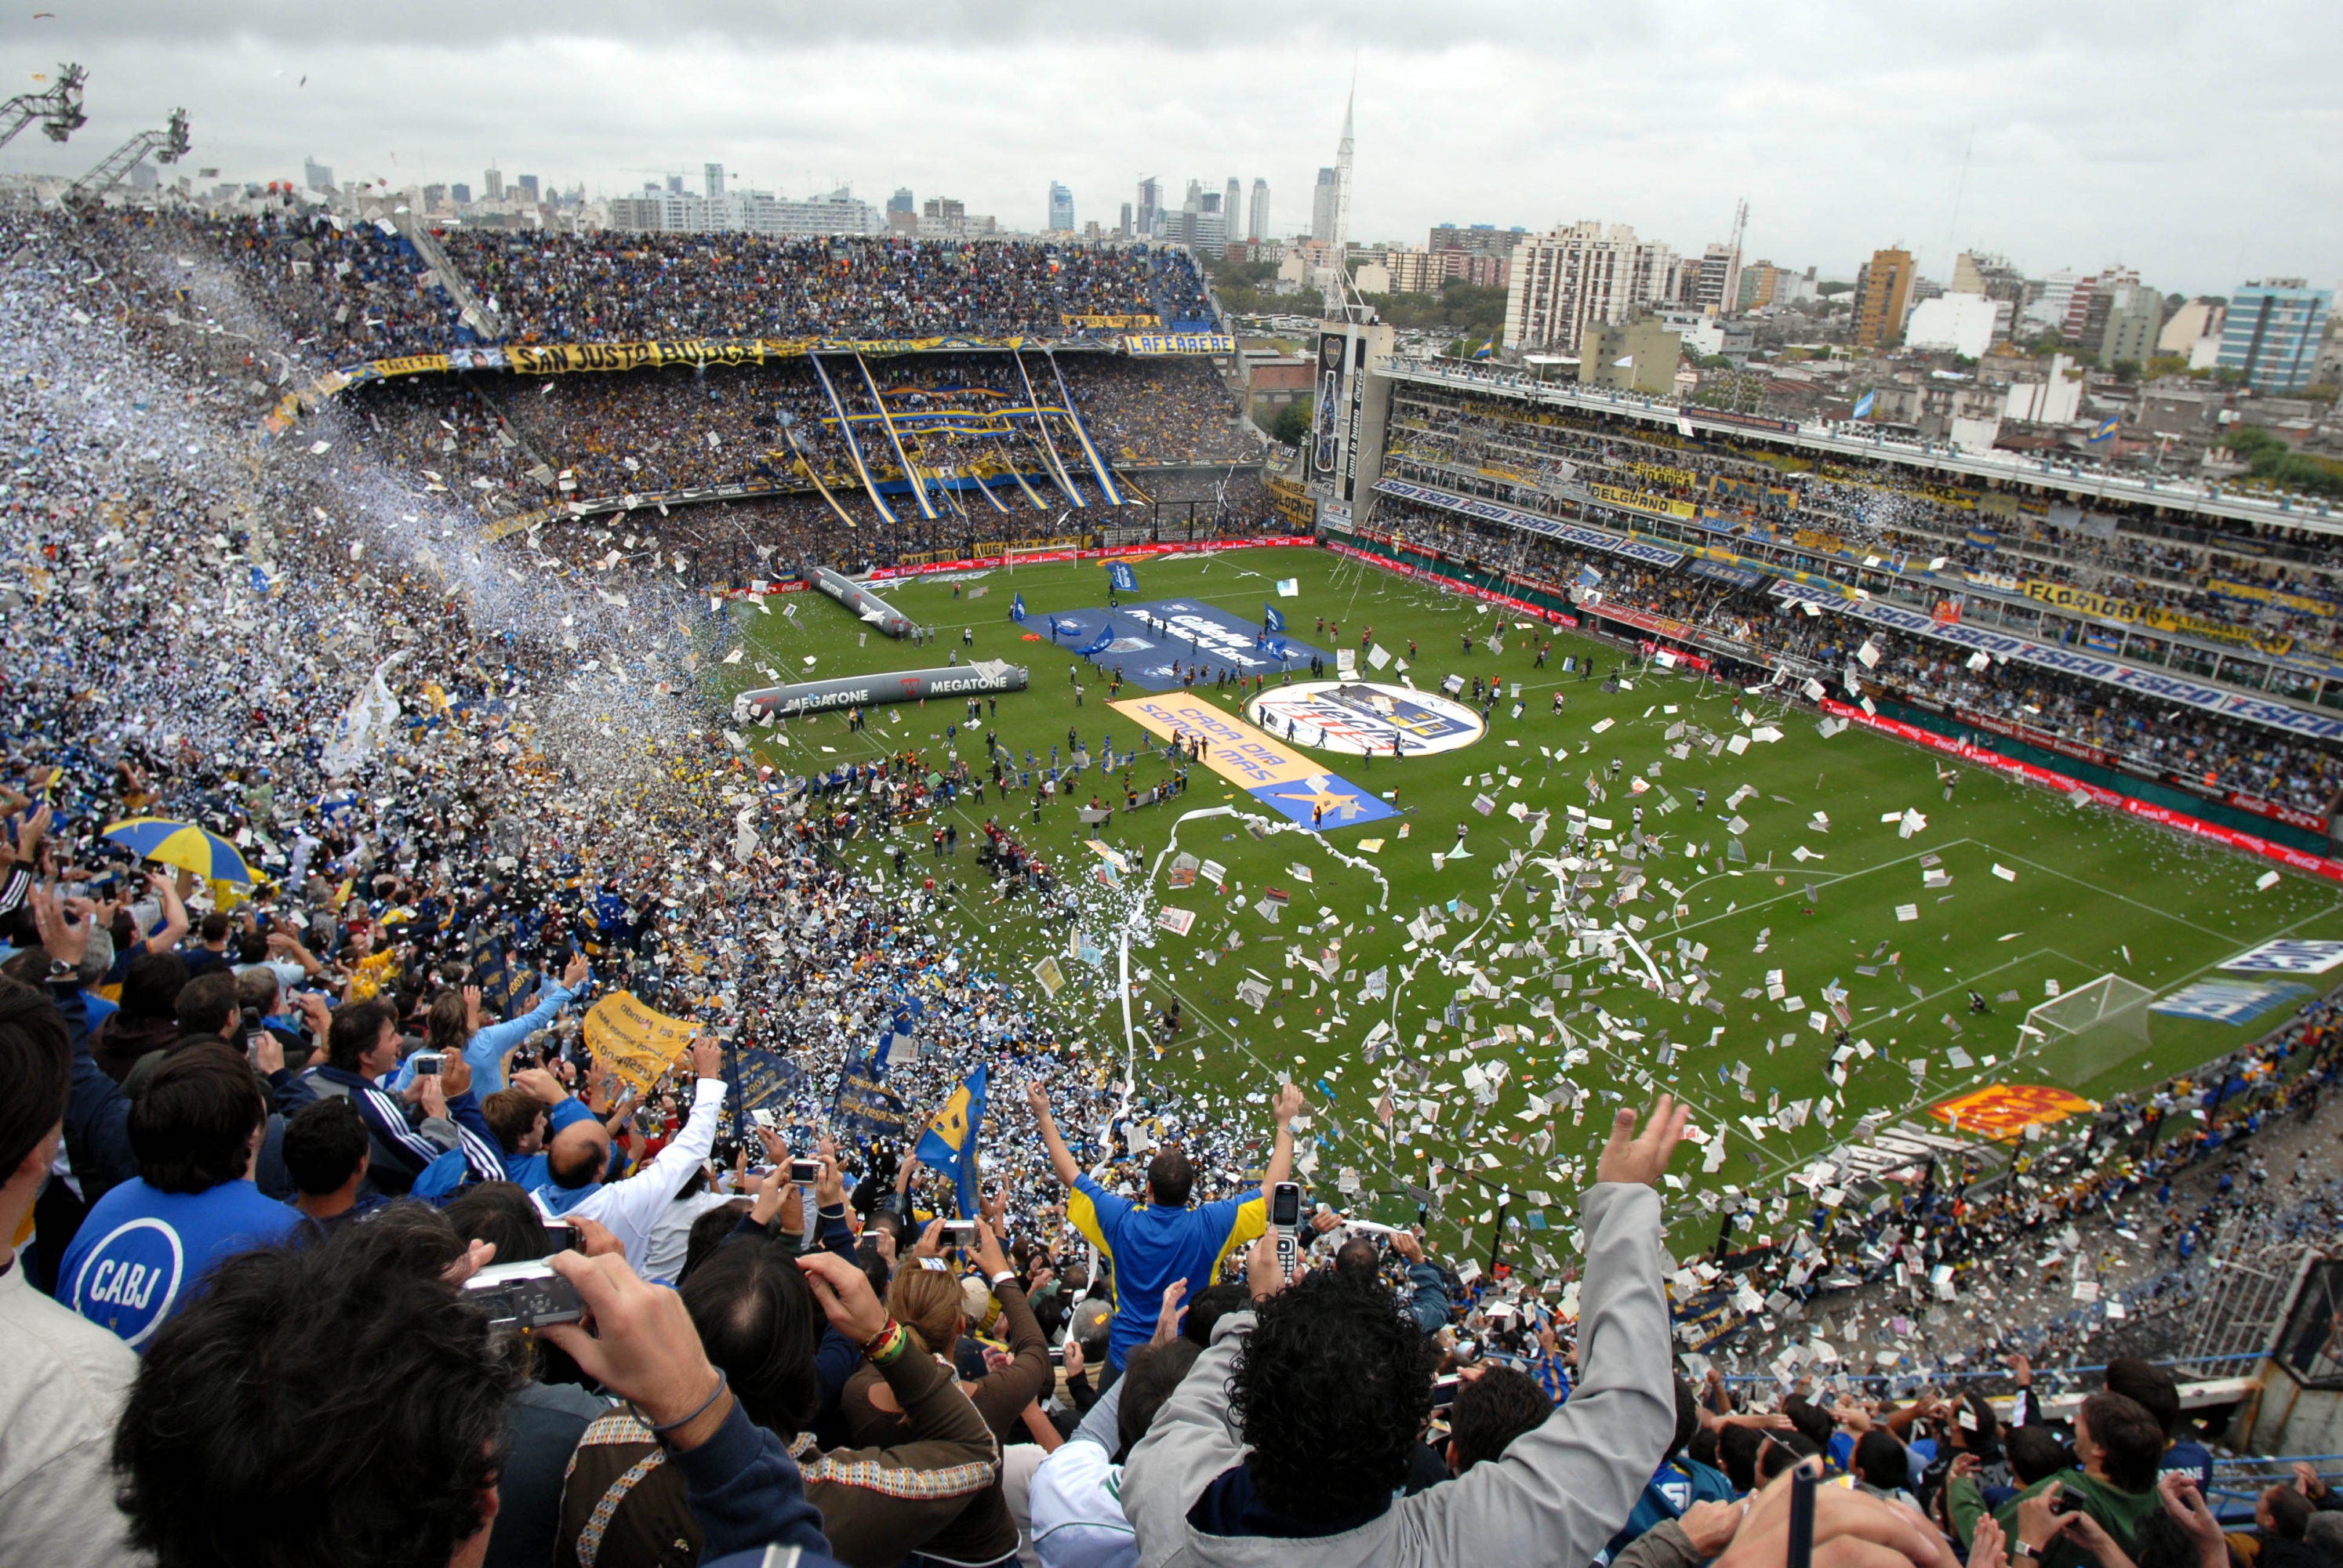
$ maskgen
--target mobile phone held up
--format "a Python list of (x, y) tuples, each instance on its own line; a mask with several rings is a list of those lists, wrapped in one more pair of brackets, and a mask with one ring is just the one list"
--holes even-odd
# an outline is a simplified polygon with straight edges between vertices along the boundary
[(1278, 1260), (1282, 1278), (1291, 1278), (1298, 1257), (1297, 1232), (1301, 1219), (1302, 1192), (1298, 1183), (1284, 1181), (1272, 1187), (1270, 1202), (1270, 1225), (1274, 1234)]

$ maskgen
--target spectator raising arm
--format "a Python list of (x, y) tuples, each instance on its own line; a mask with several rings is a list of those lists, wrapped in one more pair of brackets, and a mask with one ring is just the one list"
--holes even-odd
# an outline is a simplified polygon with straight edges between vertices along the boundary
[(713, 1037), (700, 1036), (689, 1050), (696, 1082), (692, 1110), (680, 1131), (643, 1170), (624, 1180), (606, 1185), (567, 1211), (569, 1217), (591, 1219), (608, 1229), (624, 1246), (629, 1264), (639, 1268), (652, 1230), (666, 1209), (712, 1150), (728, 1085), (720, 1076), (721, 1049)]
[(1048, 1095), (1038, 1081), (1029, 1081), (1026, 1085), (1027, 1102), (1038, 1126), (1059, 1182), (1069, 1189), (1073, 1188), (1081, 1174), (1081, 1168), (1055, 1124)]

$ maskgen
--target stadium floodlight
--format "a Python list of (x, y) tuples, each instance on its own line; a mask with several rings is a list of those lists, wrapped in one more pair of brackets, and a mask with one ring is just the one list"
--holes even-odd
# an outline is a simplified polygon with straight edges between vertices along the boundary
[(2151, 989), (2110, 972), (2029, 1009), (2021, 1030), (2021, 1051), (2028, 1040), (2034, 1042), (2037, 1059), (2064, 1074), (2071, 1084), (2079, 1084), (2109, 1069), (2151, 1044), (2147, 1008), (2156, 994)]

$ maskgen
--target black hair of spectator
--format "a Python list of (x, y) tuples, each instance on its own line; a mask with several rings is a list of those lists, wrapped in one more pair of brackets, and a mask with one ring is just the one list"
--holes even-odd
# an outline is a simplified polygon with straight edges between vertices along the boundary
[(1816, 1452), (1826, 1451), (1835, 1429), (1833, 1421), (1827, 1411), (1801, 1395), (1793, 1395), (1784, 1402), (1784, 1411), (1795, 1428), (1813, 1444)]
[(0, 1081), (11, 1087), (0, 1100), (0, 1181), (11, 1177), (18, 1166), (62, 1121), (71, 1092), (73, 1050), (64, 1020), (46, 995), (30, 986), (0, 980)]
[(328, 1031), (327, 1060), (331, 1066), (345, 1070), (357, 1070), (361, 1055), (376, 1047), (383, 1022), (389, 1021), (396, 1027), (397, 1015), (390, 1002), (377, 998), (361, 1002), (346, 1004), (335, 1010)]
[(1681, 1378), (1674, 1382), (1675, 1416), (1675, 1425), (1663, 1463), (1672, 1462), (1679, 1456), (1700, 1429), (1699, 1406), (1691, 1387)]
[(2270, 1514), (2274, 1531), (2279, 1540), (2299, 1543), (2305, 1539), (2314, 1510), (2309, 1501), (2289, 1484), (2277, 1484), (2265, 1489), (2260, 1500)]
[(1755, 1489), (1756, 1483), (1756, 1466), (1760, 1450), (1765, 1446), (1765, 1434), (1754, 1427), (1735, 1422), (1720, 1429), (1717, 1450), (1719, 1467), (1725, 1473), (1736, 1493), (1745, 1493)]
[(2157, 1422), (2167, 1441), (2175, 1435), (2183, 1416), (2176, 1378), (2170, 1372), (2137, 1357), (2123, 1357), (2108, 1362), (2105, 1372), (2105, 1391), (2129, 1398), (2145, 1409)]
[(550, 1251), (542, 1215), (521, 1187), (510, 1181), (485, 1181), (463, 1187), (441, 1211), (458, 1236), (467, 1241), (484, 1241), (496, 1245), (495, 1261), (501, 1263), (538, 1261)]
[(1228, 1313), (1246, 1308), (1251, 1301), (1249, 1290), (1242, 1284), (1224, 1282), (1208, 1287), (1188, 1299), (1181, 1330), (1182, 1336), (1195, 1343), (1201, 1349), (1209, 1348), (1213, 1327)]
[(251, 1134), (266, 1121), (266, 1109), (256, 1079), (243, 1055), (224, 1044), (195, 1045), (166, 1055), (126, 1115), (126, 1132), (142, 1177), (149, 1186), (166, 1192), (195, 1194), (243, 1177), (249, 1167)]
[(740, 1221), (753, 1207), (747, 1198), (736, 1198), (710, 1207), (696, 1217), (688, 1232), (686, 1253), (677, 1281), (679, 1287), (735, 1232)]
[(1202, 1352), (1192, 1342), (1177, 1338), (1160, 1345), (1149, 1344), (1137, 1347), (1127, 1355), (1117, 1412), (1117, 1462), (1122, 1462), (1132, 1447), (1145, 1436), (1156, 1414), (1175, 1392)]
[[(2129, 1551), (2135, 1568), (2198, 1568), (2202, 1561), (2195, 1543), (2162, 1506), (2147, 1510), (2135, 1527)], [(2226, 1561), (2235, 1568), (2243, 1561), (2233, 1548), (2225, 1552)]]
[(1885, 1492), (1909, 1488), (1911, 1478), (1907, 1451), (1904, 1443), (1884, 1427), (1875, 1427), (1859, 1436), (1853, 1455), (1853, 1467), (1864, 1482)]
[(327, 1562), (347, 1568), (436, 1568), (483, 1527), (483, 1495), (500, 1477), (508, 1445), (508, 1404), (520, 1384), (511, 1348), (426, 1264), (410, 1227), (370, 1221), (304, 1244), (266, 1248), (228, 1258), (209, 1277), (205, 1290), (157, 1332), (142, 1359), (116, 1432), (112, 1458), (132, 1542), (166, 1568), (299, 1568)]
[(1147, 1171), (1147, 1183), (1154, 1204), (1174, 1209), (1185, 1206), (1193, 1190), (1195, 1176), (1193, 1165), (1182, 1149), (1172, 1147), (1160, 1150), (1150, 1161)]
[(2012, 1473), (2021, 1486), (2028, 1486), (2074, 1466), (2074, 1455), (2049, 1427), (2024, 1426), (2012, 1429), (2005, 1445)]
[(352, 1178), (370, 1149), (370, 1136), (353, 1101), (338, 1096), (314, 1101), (286, 1121), (281, 1153), (297, 1190), (313, 1198), (334, 1192)]
[(1510, 1367), (1492, 1366), (1478, 1378), (1458, 1386), (1448, 1421), (1456, 1474), (1462, 1475), (1476, 1463), (1499, 1459), (1515, 1438), (1541, 1427), (1555, 1408), (1543, 1388), (1529, 1374)]
[(1439, 1353), (1382, 1282), (1321, 1270), (1262, 1302), (1230, 1379), (1229, 1409), (1252, 1452), (1246, 1462), (1260, 1498), (1270, 1506), (1308, 1520), (1372, 1515), (1404, 1481), (1433, 1403), (1432, 1382)]
[(239, 1009), (237, 978), (226, 966), (216, 966), (189, 980), (179, 991), (175, 1002), (175, 1016), (183, 1034), (224, 1036)]
[(1684, 1451), (1685, 1456), (1694, 1462), (1715, 1469), (1719, 1468), (1719, 1451), (1721, 1442), (1719, 1429), (1704, 1426), (1694, 1437)]
[(1338, 1271), (1371, 1275), (1379, 1272), (1381, 1258), (1375, 1243), (1363, 1236), (1353, 1236), (1345, 1241), (1336, 1251), (1334, 1264)]
[[(2000, 1455), (2002, 1432), (2001, 1423), (1987, 1397), (1982, 1392), (1972, 1390), (1961, 1396), (1972, 1425), (1962, 1430), (1966, 1451), (1976, 1454), (1982, 1462), (1990, 1462)], [(1957, 1426), (1960, 1414), (1956, 1411), (1955, 1420)]]
[(2103, 1466), (2109, 1480), (2120, 1489), (2139, 1494), (2154, 1489), (2165, 1446), (2164, 1431), (2146, 1408), (2126, 1395), (2103, 1392), (2087, 1399), (2078, 1412), (2080, 1421), (2087, 1424), (2091, 1438), (2104, 1452)]
[(820, 1390), (814, 1358), (827, 1321), (789, 1251), (750, 1238), (719, 1249), (693, 1272), (679, 1290), (710, 1361), (726, 1373), (733, 1393), (753, 1422), (779, 1434), (795, 1435), (809, 1426), (820, 1406)]
[(175, 953), (146, 951), (132, 960), (125, 974), (119, 1008), (126, 1020), (176, 1018), (176, 1002), (180, 990), (189, 982), (186, 962)]
[(1823, 1451), (1802, 1432), (1794, 1429), (1789, 1431), (1774, 1431), (1766, 1432), (1757, 1458), (1756, 1470), (1760, 1483), (1770, 1482), (1801, 1460), (1819, 1454)]
[(224, 940), (229, 933), (231, 923), (228, 916), (223, 911), (214, 910), (205, 915), (199, 925), (200, 940), (206, 944)]

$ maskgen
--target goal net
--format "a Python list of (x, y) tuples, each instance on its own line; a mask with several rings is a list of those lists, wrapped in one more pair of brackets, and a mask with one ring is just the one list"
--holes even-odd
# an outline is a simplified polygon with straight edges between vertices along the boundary
[(2076, 1087), (2111, 1069), (2150, 1044), (2148, 1005), (2156, 994), (2152, 990), (2117, 975), (2107, 974), (2036, 1005), (2026, 1013), (2024, 1040), (2038, 1061)]

